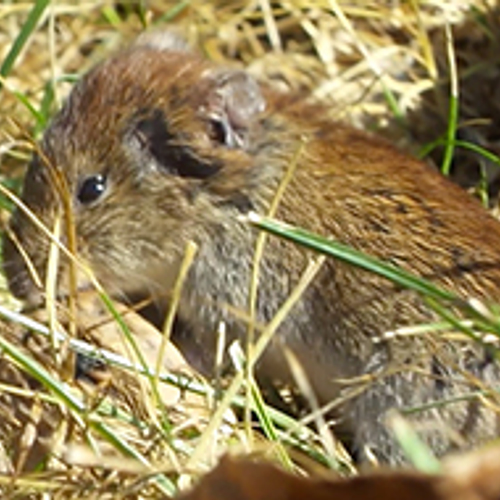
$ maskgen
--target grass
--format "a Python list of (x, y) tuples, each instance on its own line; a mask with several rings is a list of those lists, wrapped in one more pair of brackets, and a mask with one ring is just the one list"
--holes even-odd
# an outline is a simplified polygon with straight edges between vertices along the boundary
[[(292, 2), (197, 2), (151, 0), (147, 3), (99, 1), (77, 2), (40, 0), (33, 2), (3, 2), (0, 6), (0, 155), (1, 184), (17, 192), (33, 144), (80, 73), (147, 26), (160, 26), (173, 21), (200, 50), (216, 62), (239, 61), (255, 73), (278, 87), (314, 94), (330, 105), (332, 115), (358, 127), (379, 132), (408, 150), (425, 152), (427, 158), (466, 187), (479, 187), (483, 199), (490, 199), (499, 162), (495, 149), (496, 108), (477, 95), (495, 84), (493, 77), (498, 51), (494, 22), (496, 5), (478, 0), (439, 2), (309, 2), (310, 8), (301, 8)], [(55, 454), (48, 461), (53, 474), (36, 476), (22, 472), (26, 457), (16, 457), (12, 465), (19, 478), (15, 488), (40, 494), (48, 489), (77, 497), (84, 489), (88, 498), (117, 490), (134, 498), (174, 493), (210, 468), (224, 450), (251, 451), (272, 457), (288, 468), (337, 468), (346, 473), (355, 473), (354, 467), (318, 416), (311, 427), (265, 404), (249, 372), (240, 371), (223, 394), (192, 377), (166, 376), (167, 382), (198, 396), (196, 413), (183, 398), (177, 412), (163, 409), (160, 393), (159, 355), (150, 372), (147, 359), (130, 364), (127, 360), (62, 337), (61, 345), (106, 359), (113, 366), (127, 365), (134, 383), (110, 392), (78, 387), (57, 362), (19, 345), (18, 318), (2, 325), (1, 349), (11, 362), (8, 368), (26, 384), (21, 396), (8, 383), (2, 392), (15, 394), (29, 409), (29, 418), (20, 410), (15, 413), (22, 428), (5, 424), (0, 436), (7, 443), (14, 432), (28, 440), (31, 422), (48, 415), (56, 429), (50, 439)], [(475, 304), (459, 302), (451, 294), (384, 263), (378, 262), (329, 241), (266, 218), (255, 222), (259, 227), (386, 276), (403, 286), (424, 294), (443, 320), (437, 327), (454, 328), (478, 341), (477, 329), (500, 336), (497, 317)], [(296, 291), (265, 330), (254, 349), (235, 354), (235, 363), (254, 364), (271, 336), (322, 263), (320, 258), (306, 271)], [(410, 443), (408, 453), (422, 469), (436, 466), (397, 419), (396, 424)], [(125, 332), (127, 352), (139, 350), (121, 313), (113, 309), (105, 296), (119, 330)], [(247, 424), (243, 429), (234, 420), (229, 407), (246, 408)], [(255, 412), (266, 437), (253, 432), (248, 414)], [(3, 223), (7, 220), (13, 202), (4, 196), (1, 201)], [(41, 394), (27, 383), (25, 373), (45, 389)], [(9, 311), (13, 307), (7, 289), (2, 295)], [(72, 458), (62, 443), (74, 443)], [(9, 406), (0, 397), (0, 410)], [(457, 303), (464, 315), (456, 316)], [(36, 331), (47, 331), (37, 323)], [(142, 382), (138, 374), (148, 372)], [(66, 459), (75, 465), (65, 468)], [(2, 483), (8, 493), (9, 483)]]

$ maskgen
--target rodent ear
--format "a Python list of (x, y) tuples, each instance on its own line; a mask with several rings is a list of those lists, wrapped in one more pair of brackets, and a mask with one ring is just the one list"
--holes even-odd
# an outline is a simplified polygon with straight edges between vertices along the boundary
[(230, 148), (238, 148), (245, 149), (248, 143), (248, 136), (249, 132), (261, 113), (265, 110), (266, 103), (258, 83), (253, 77), (243, 70), (220, 70), (215, 73), (211, 72), (204, 79), (200, 89), (203, 101), (199, 109), (202, 116), (210, 121), (213, 127), (213, 136), (221, 143)]
[(144, 111), (134, 119), (131, 128), (125, 133), (125, 141), (129, 150), (137, 159), (138, 164), (145, 165), (151, 165), (157, 170), (188, 178), (206, 179), (219, 171), (220, 166), (212, 161), (205, 160), (196, 155), (188, 145), (179, 143), (169, 130), (164, 112), (160, 109)]

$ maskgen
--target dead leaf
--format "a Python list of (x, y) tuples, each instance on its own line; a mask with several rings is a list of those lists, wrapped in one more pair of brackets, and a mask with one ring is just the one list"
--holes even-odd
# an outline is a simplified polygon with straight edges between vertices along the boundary
[(433, 475), (403, 470), (388, 470), (372, 472), (355, 477), (340, 479), (334, 476), (330, 479), (302, 477), (288, 473), (269, 463), (245, 458), (223, 457), (217, 467), (201, 479), (199, 483), (192, 491), (179, 496), (179, 500), (374, 500), (500, 500), (500, 446), (475, 454), (461, 456), (450, 461), (442, 475)]

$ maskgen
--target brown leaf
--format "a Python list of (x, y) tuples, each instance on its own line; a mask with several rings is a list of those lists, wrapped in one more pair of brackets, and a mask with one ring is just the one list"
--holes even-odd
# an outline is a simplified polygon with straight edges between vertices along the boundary
[(248, 458), (238, 458), (224, 457), (213, 471), (206, 475), (192, 491), (180, 496), (179, 500), (367, 500), (500, 500), (500, 446), (480, 453), (462, 456), (451, 460), (442, 475), (434, 475), (402, 470), (387, 470), (374, 472), (347, 479), (332, 478), (326, 479), (299, 477), (283, 471), (270, 463), (254, 461)]

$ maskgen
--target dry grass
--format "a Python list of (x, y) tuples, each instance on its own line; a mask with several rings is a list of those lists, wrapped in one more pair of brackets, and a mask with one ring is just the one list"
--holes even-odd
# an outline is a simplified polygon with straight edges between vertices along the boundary
[[(290, 89), (324, 100), (330, 107), (332, 116), (386, 136), (416, 154), (425, 148), (436, 167), (451, 165), (453, 174), (460, 183), (476, 188), (485, 201), (496, 192), (498, 159), (484, 154), (480, 148), (496, 153), (500, 121), (498, 20), (500, 7), (491, 0), (458, 0), (417, 2), (312, 0), (308, 1), (213, 1), (173, 2), (158, 0), (143, 2), (79, 1), (60, 0), (50, 3), (10, 71), (5, 71), (0, 92), (0, 172), (3, 184), (17, 189), (33, 144), (48, 119), (70, 90), (73, 79), (145, 28), (175, 24), (192, 44), (216, 62), (246, 65), (253, 73), (282, 89)], [(45, 366), (52, 381), (51, 395), (39, 395), (39, 385), (25, 375), (26, 364), (20, 357), (15, 365), (4, 359), (0, 402), (1, 440), (5, 448), (0, 469), (20, 476), (19, 482), (34, 491), (52, 491), (53, 498), (158, 498), (161, 492), (173, 492), (209, 468), (228, 445), (237, 451), (263, 451), (291, 466), (286, 450), (229, 424), (215, 436), (202, 431), (220, 426), (221, 420), (211, 420), (207, 414), (188, 422), (152, 409), (147, 385), (136, 383), (132, 394), (129, 385), (114, 387), (106, 407), (98, 409), (102, 394), (88, 388), (61, 386), (61, 366), (49, 356), (43, 344), (23, 349)], [(33, 2), (4, 2), (0, 6), (0, 65), (25, 23)], [(37, 441), (55, 451), (49, 462), (51, 472), (37, 476), (22, 472), (30, 467), (29, 458), (22, 454)], [(316, 460), (314, 467), (330, 465), (333, 458), (324, 448), (324, 443), (303, 428), (309, 442), (308, 455)], [(18, 327), (5, 324), (3, 337), (15, 345), (19, 338)], [(21, 395), (8, 394), (13, 381), (25, 392)], [(2, 221), (7, 221), (9, 203), (3, 200)], [(21, 451), (12, 459), (10, 448), (22, 443)], [(0, 478), (0, 489), (8, 490), (5, 479)], [(88, 451), (93, 448), (105, 454), (101, 457)], [(457, 101), (459, 105), (456, 120), (452, 112)], [(36, 380), (41, 378), (39, 367), (34, 367)], [(211, 406), (204, 403), (203, 411), (210, 413)], [(12, 303), (6, 291), (4, 303)], [(283, 422), (285, 429), (295, 423)], [(119, 418), (110, 414), (119, 410)]]

